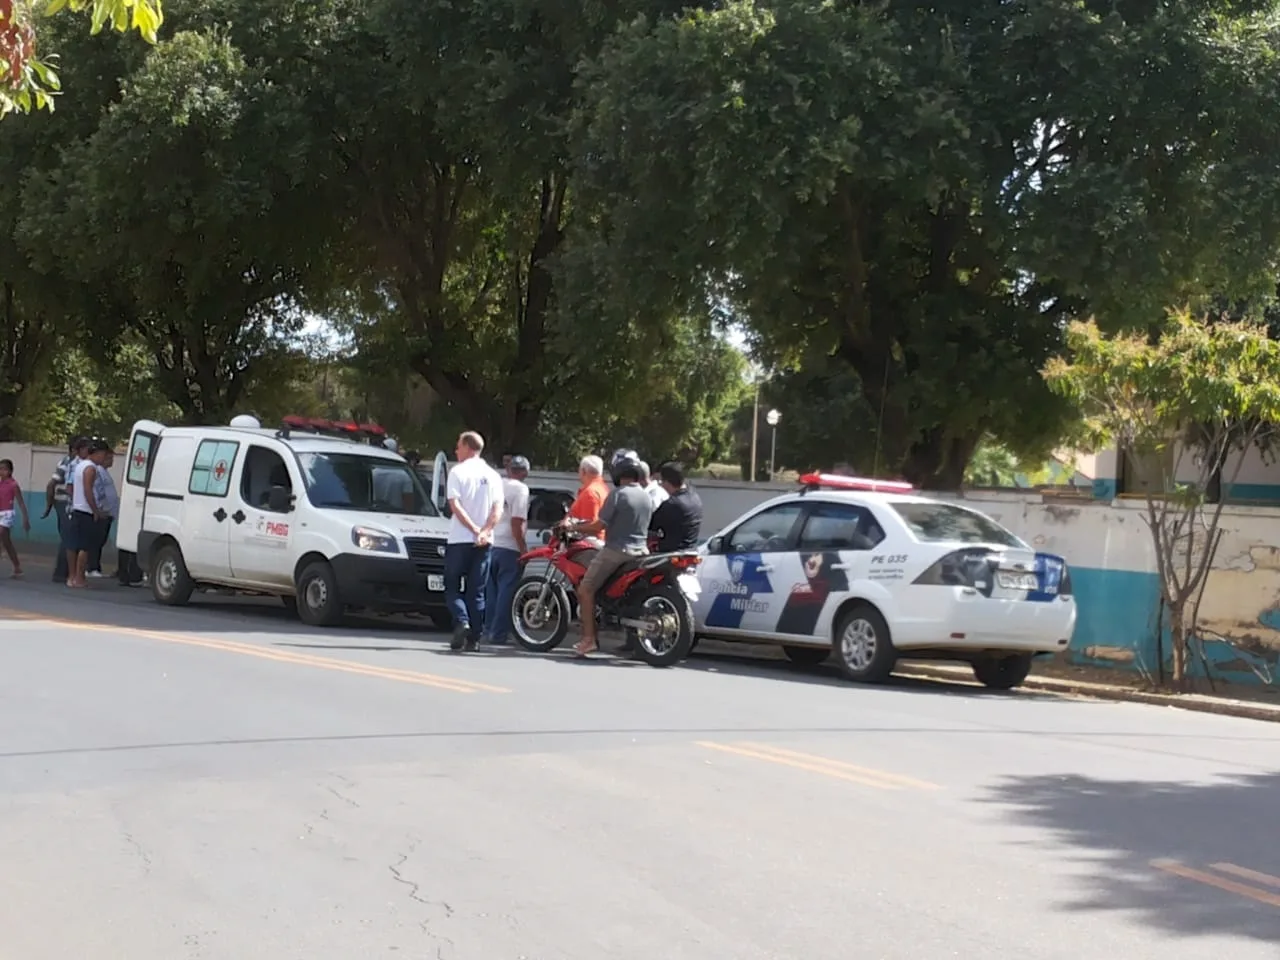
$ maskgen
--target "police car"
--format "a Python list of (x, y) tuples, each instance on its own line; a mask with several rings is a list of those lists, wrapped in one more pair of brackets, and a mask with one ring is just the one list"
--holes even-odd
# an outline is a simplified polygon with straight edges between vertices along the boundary
[(694, 605), (697, 635), (718, 640), (778, 644), (794, 662), (818, 664), (832, 655), (849, 679), (871, 683), (885, 681), (899, 659), (945, 659), (969, 661), (977, 679), (990, 688), (1009, 689), (1023, 683), (1035, 657), (1067, 648), (1077, 616), (1068, 566), (1062, 557), (1036, 551), (990, 517), (964, 506), (919, 496), (909, 484), (814, 473), (801, 477), (802, 490), (765, 502), (707, 541), (697, 573), (703, 590)]

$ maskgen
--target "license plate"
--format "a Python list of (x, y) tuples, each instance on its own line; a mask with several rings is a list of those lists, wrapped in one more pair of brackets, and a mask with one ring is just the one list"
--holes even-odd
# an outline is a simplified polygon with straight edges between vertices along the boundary
[(443, 575), (428, 575), (427, 580), (427, 589), (431, 592), (443, 592), (445, 588)]
[(1026, 573), (1013, 573), (997, 572), (997, 583), (1001, 588), (1020, 591), (1038, 591), (1039, 587), (1038, 577), (1034, 574)]
[(683, 592), (692, 600), (696, 600), (700, 595), (700, 584), (696, 576), (689, 574), (679, 574), (677, 581)]

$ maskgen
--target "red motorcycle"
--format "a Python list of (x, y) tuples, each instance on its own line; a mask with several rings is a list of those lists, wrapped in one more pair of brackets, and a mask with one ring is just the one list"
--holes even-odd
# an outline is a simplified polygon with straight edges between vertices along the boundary
[[(686, 658), (694, 642), (694, 622), (691, 604), (701, 590), (693, 570), (702, 560), (695, 550), (672, 553), (643, 555), (626, 562), (601, 586), (596, 598), (597, 621), (601, 627), (620, 626), (626, 630), (630, 647), (638, 658), (654, 667), (668, 667)], [(534, 652), (549, 652), (564, 642), (577, 609), (572, 592), (582, 580), (591, 561), (603, 544), (599, 539), (574, 533), (571, 529), (556, 529), (544, 532), (544, 544), (521, 556), (522, 567), (537, 561), (545, 562), (545, 572), (524, 577), (518, 584), (512, 602), (512, 617), (516, 641), (522, 648)]]

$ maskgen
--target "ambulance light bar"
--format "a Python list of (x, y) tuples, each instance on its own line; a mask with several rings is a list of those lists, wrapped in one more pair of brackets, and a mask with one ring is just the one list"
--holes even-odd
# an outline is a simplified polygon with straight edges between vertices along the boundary
[(917, 489), (911, 484), (901, 481), (892, 481), (814, 472), (802, 475), (799, 479), (804, 490), (820, 489), (839, 490), (854, 490), (872, 492), (882, 492), (907, 494)]
[(358, 423), (354, 421), (332, 421), (324, 418), (295, 415), (287, 415), (282, 418), (280, 436), (288, 438), (290, 431), (296, 431), (326, 435), (344, 435), (352, 439), (369, 438), (371, 442), (379, 441), (387, 435), (385, 429), (374, 423)]

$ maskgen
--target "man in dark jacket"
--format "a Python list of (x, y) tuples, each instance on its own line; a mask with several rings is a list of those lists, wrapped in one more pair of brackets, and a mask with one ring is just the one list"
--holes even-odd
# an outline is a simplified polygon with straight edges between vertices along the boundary
[(698, 494), (687, 485), (683, 469), (678, 463), (668, 462), (659, 469), (659, 481), (669, 496), (653, 512), (650, 523), (650, 533), (658, 536), (657, 552), (664, 553), (694, 548), (700, 540), (703, 506)]

